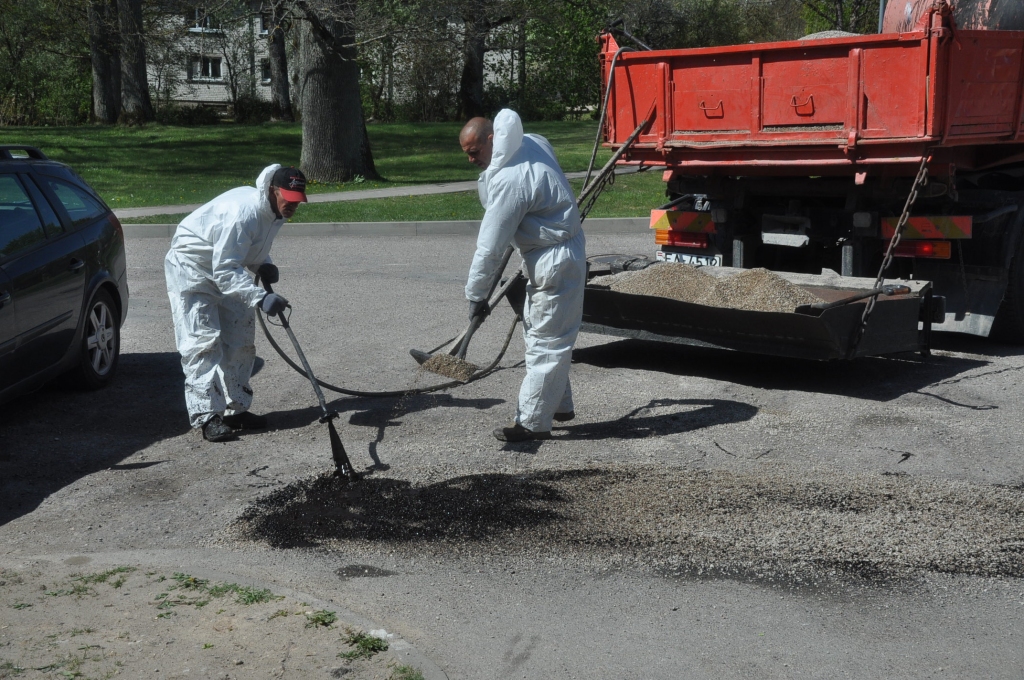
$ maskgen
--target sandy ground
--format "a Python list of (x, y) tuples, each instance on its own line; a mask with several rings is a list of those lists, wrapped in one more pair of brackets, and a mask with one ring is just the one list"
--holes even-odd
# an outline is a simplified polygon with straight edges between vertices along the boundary
[[(329, 445), (308, 384), (284, 365), (260, 337), (255, 411), (268, 414), (272, 428), (215, 446), (189, 431), (160, 265), (167, 241), (133, 238), (128, 245), (132, 300), (118, 381), (99, 394), (53, 386), (5, 406), (0, 416), (0, 566), (25, 582), (0, 588), (0, 665), (43, 669), (72, 653), (100, 657), (82, 677), (101, 677), (110, 669), (93, 643), (122, 663), (149, 664), (116, 636), (172, 643), (165, 673), (204, 668), (236, 677), (276, 677), (286, 643), (311, 650), (305, 677), (328, 677), (339, 667), (344, 627), (393, 633), (393, 647), (351, 673), (393, 673), (389, 659), (418, 668), (426, 678), (530, 678), (969, 677), (1018, 678), (1024, 663), (1024, 588), (1020, 579), (1022, 456), (1021, 350), (971, 338), (940, 337), (930, 360), (912, 355), (823, 364), (582, 336), (572, 366), (577, 419), (558, 428), (550, 441), (504, 446), (489, 433), (512, 418), (521, 375), (522, 341), (516, 336), (498, 373), (455, 390), (406, 399), (329, 397), (349, 455), (367, 479), (358, 491), (318, 482), (332, 468)], [(462, 288), (474, 241), (464, 237), (382, 237), (282, 238), (274, 250), (297, 336), (323, 380), (360, 389), (399, 389), (432, 381), (408, 355), (409, 348), (431, 349), (466, 324)], [(157, 619), (158, 577), (177, 574), (268, 589), (288, 603), (177, 605), (172, 617)], [(501, 345), (512, 314), (501, 308), (475, 337), (467, 359), (485, 366)], [(650, 234), (591, 236), (589, 253), (651, 253)], [(120, 589), (96, 582), (92, 594), (47, 596), (117, 567), (134, 567)], [(302, 603), (338, 613), (336, 629), (306, 629)], [(225, 638), (210, 638), (220, 608), (247, 622)], [(118, 598), (135, 598), (130, 621), (118, 624)], [(54, 669), (25, 671), (24, 677), (61, 677)], [(135, 677), (155, 677), (155, 666), (139, 665)]]

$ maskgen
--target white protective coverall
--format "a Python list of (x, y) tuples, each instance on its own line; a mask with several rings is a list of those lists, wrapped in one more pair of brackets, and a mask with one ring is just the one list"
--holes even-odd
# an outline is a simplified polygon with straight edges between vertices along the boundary
[(586, 270), (585, 242), (579, 211), (570, 184), (559, 166), (552, 146), (545, 138), (532, 134), (524, 135), (521, 121), (517, 113), (504, 109), (495, 118), (491, 163), (478, 179), (479, 198), (485, 210), (466, 287), (466, 297), (473, 302), (484, 299), (505, 249), (513, 241), (523, 259), (523, 267), (527, 280), (527, 296), (523, 312), (526, 373), (519, 396), (517, 422), (534, 432), (550, 432), (554, 413), (574, 411), (569, 376), (572, 351), (581, 323)]
[(165, 260), (165, 275), (174, 324), (176, 342), (185, 376), (185, 396), (191, 424), (198, 429), (216, 414), (236, 414), (249, 410), (253, 394), (249, 384), (255, 357), (255, 309), (267, 292), (255, 285), (253, 273), (262, 264), (270, 262), (269, 250), (284, 221), (273, 212), (268, 195), (273, 173), (282, 166), (275, 164), (263, 169), (254, 187), (238, 187), (222, 194), (193, 212), (178, 225)]

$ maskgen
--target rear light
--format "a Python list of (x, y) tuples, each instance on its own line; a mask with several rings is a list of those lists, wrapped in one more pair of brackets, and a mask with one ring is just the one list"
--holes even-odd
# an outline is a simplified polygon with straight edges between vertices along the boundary
[(941, 259), (951, 259), (951, 242), (947, 241), (910, 241), (912, 242), (901, 243), (897, 245), (893, 252), (894, 257), (908, 257)]
[(659, 245), (663, 245), (701, 249), (706, 249), (709, 245), (708, 235), (704, 233), (693, 233), (669, 230), (656, 230), (655, 244)]

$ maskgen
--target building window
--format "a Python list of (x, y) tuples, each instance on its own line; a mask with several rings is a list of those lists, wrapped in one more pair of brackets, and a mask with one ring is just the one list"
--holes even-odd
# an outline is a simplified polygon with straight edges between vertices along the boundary
[(190, 78), (198, 80), (222, 80), (222, 59), (218, 57), (193, 56), (191, 60), (190, 69)]
[(268, 84), (271, 80), (271, 70), (270, 63), (269, 59), (263, 59), (261, 62), (261, 77), (263, 84)]
[(261, 35), (267, 35), (272, 24), (272, 17), (267, 13), (261, 13), (259, 16), (259, 31)]
[(220, 22), (203, 7), (197, 7), (190, 12), (186, 14), (185, 20), (190, 32), (208, 32), (221, 30)]

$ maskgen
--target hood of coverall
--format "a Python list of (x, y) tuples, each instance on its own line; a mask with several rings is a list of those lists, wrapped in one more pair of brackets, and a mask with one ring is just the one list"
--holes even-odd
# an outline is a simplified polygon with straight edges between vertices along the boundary
[(261, 172), (256, 181), (256, 187), (258, 192), (260, 204), (260, 210), (268, 212), (277, 217), (273, 212), (273, 209), (270, 203), (269, 196), (270, 185), (275, 172), (282, 167), (279, 163), (268, 166)]
[(487, 187), (492, 176), (507, 164), (522, 146), (524, 135), (522, 121), (517, 113), (509, 109), (503, 109), (495, 117), (493, 124), (493, 135), (491, 160), (489, 166), (480, 176), (481, 180), (478, 184), (479, 195), (482, 205), (487, 206)]

